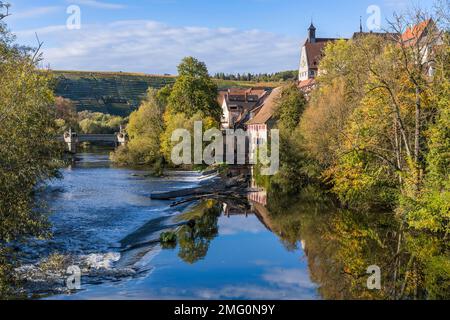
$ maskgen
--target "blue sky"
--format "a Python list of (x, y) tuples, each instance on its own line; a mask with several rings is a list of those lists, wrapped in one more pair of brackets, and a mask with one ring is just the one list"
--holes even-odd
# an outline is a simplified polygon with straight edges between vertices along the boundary
[[(300, 52), (300, 45), (306, 37), (306, 30), (313, 18), (319, 37), (350, 37), (359, 27), (359, 17), (363, 16), (364, 23), (369, 16), (366, 11), (370, 5), (377, 5), (381, 10), (382, 21), (392, 16), (393, 11), (403, 11), (409, 6), (431, 7), (432, 0), (326, 0), (319, 1), (287, 0), (137, 0), (133, 1), (117, 0), (10, 0), (13, 15), (6, 20), (12, 31), (17, 34), (20, 43), (35, 44), (35, 31), (44, 43), (45, 64), (55, 69), (122, 71), (154, 73), (175, 73), (177, 64), (182, 57), (192, 55), (206, 62), (211, 72), (271, 72), (297, 68)], [(68, 30), (65, 23), (70, 15), (65, 12), (70, 5), (78, 5), (81, 10), (81, 30)]]

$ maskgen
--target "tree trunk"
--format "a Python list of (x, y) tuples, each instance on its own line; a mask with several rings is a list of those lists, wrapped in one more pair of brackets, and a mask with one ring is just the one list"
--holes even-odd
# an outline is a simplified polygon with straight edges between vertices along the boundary
[(421, 142), (421, 100), (420, 96), (421, 92), (420, 88), (416, 85), (416, 95), (415, 118), (415, 141), (414, 152), (415, 168), (416, 180), (415, 178), (416, 187), (415, 185), (417, 191), (421, 190), (420, 189), (421, 171), (421, 150), (420, 146)]
[[(402, 148), (401, 143), (401, 139), (399, 136), (398, 120), (394, 117), (393, 121), (393, 125), (395, 144), (395, 152), (398, 169), (399, 171), (403, 171), (402, 165), (403, 166), (402, 160), (401, 149)], [(400, 184), (400, 188), (402, 188), (402, 183), (403, 183), (401, 174), (398, 174), (399, 184)]]
[(420, 89), (416, 86), (416, 97), (415, 118), (415, 141), (414, 158), (417, 165), (418, 166), (419, 166), (420, 156), (420, 142), (421, 126), (420, 127), (421, 110)]

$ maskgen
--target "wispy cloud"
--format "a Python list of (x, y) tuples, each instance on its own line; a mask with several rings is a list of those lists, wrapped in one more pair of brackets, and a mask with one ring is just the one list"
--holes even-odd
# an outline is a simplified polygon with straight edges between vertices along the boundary
[(45, 15), (57, 12), (63, 10), (63, 8), (58, 6), (45, 6), (41, 7), (38, 7), (22, 11), (15, 12), (13, 11), (11, 16), (10, 16), (8, 20), (14, 20), (27, 19), (34, 18)]
[(67, 0), (72, 4), (84, 5), (86, 6), (103, 9), (121, 9), (126, 8), (126, 5), (122, 4), (105, 2), (94, 0)]
[(231, 219), (224, 216), (220, 218), (220, 231), (219, 229), (220, 234), (225, 236), (234, 235), (240, 233), (244, 233), (257, 234), (266, 231), (265, 228), (255, 216), (236, 216)]
[(295, 287), (309, 289), (313, 289), (318, 286), (311, 281), (308, 271), (307, 273), (305, 269), (290, 269), (276, 268), (267, 273), (262, 277), (267, 281), (273, 283), (281, 287)]
[(52, 43), (51, 47), (44, 48), (44, 54), (47, 62), (55, 69), (103, 70), (157, 73), (175, 73), (176, 67), (180, 60), (186, 56), (194, 56), (206, 62), (211, 72), (272, 72), (297, 68), (299, 52), (299, 39), (292, 38), (258, 30), (244, 30), (225, 28), (175, 27), (153, 21), (141, 21), (134, 20), (116, 22), (105, 25), (83, 25), (81, 30), (70, 31), (61, 26), (49, 27), (38, 30), (23, 31), (18, 33), (19, 39), (25, 41), (37, 31), (41, 39), (47, 43)]

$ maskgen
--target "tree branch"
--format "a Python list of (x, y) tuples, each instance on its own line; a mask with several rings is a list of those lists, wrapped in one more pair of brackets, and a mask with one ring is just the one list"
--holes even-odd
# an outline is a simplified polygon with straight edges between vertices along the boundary
[(39, 37), (38, 36), (37, 31), (35, 34), (38, 45), (38, 47), (36, 49), (32, 58), (32, 62), (35, 63), (36, 63), (40, 61), (42, 57), (42, 53), (40, 51), (44, 43), (40, 41)]
[(0, 21), (7, 17), (11, 15), (9, 12), (9, 8), (12, 6), (8, 3), (5, 3), (1, 1), (0, 2), (0, 9), (2, 8), (6, 8), (6, 13), (0, 13)]

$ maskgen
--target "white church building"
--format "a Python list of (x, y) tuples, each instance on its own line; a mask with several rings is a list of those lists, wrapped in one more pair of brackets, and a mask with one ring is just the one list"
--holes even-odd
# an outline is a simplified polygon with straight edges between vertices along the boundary
[(319, 71), (318, 67), (321, 59), (323, 55), (323, 51), (327, 43), (331, 41), (335, 41), (339, 39), (333, 38), (316, 38), (316, 29), (312, 22), (308, 30), (308, 37), (303, 45), (301, 49), (301, 54), (299, 72), (299, 78), (300, 86), (305, 85), (311, 82), (310, 80), (316, 78)]

